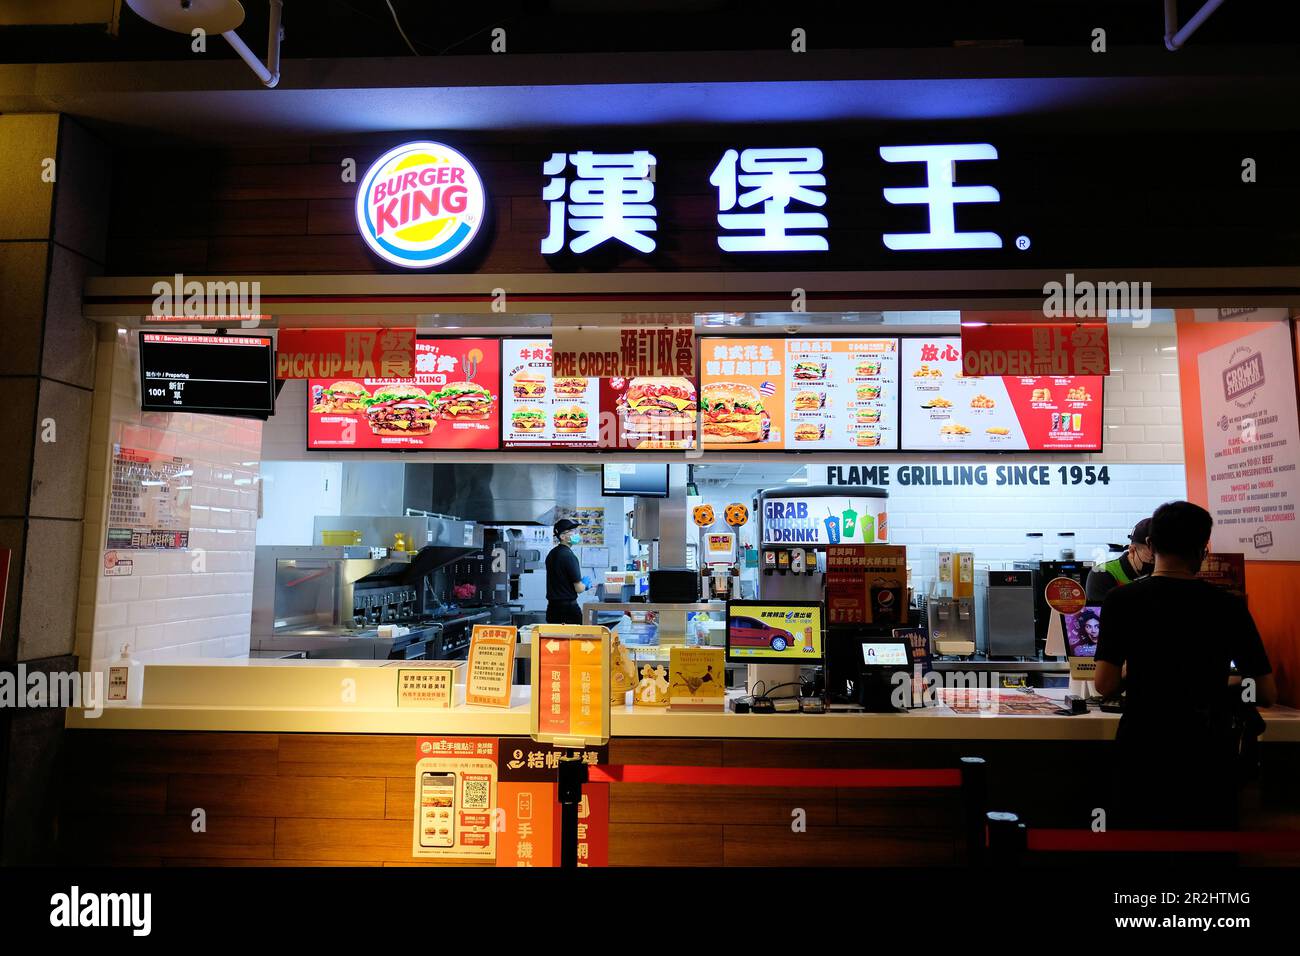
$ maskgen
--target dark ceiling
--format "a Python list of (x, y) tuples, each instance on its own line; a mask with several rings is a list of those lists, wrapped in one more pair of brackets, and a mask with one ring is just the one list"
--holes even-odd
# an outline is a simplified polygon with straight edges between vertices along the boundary
[[(985, 0), (910, 2), (800, 0), (797, 4), (767, 0), (515, 0), (508, 2), (447, 3), (434, 0), (391, 0), (392, 8), (415, 49), (424, 56), (490, 54), (491, 32), (496, 26), (506, 29), (507, 53), (631, 52), (788, 49), (792, 28), (806, 29), (810, 49), (878, 49), (939, 47), (975, 43), (1070, 48), (1088, 47), (1094, 28), (1105, 28), (1109, 48), (1149, 48), (1155, 55), (1174, 56), (1163, 48), (1162, 0)], [(338, 58), (412, 55), (385, 0), (284, 0), (285, 58)], [(117, 37), (95, 28), (11, 28), (0, 31), (0, 63), (187, 59), (192, 57), (187, 36), (168, 33), (142, 20), (124, 5)], [(1300, 37), (1300, 4), (1228, 0), (1199, 30), (1190, 42), (1198, 47), (1260, 46), (1262, 55)], [(244, 0), (247, 18), (239, 33), (256, 49), (264, 43), (268, 5), (262, 0)], [(1184, 23), (1200, 5), (1200, 0), (1183, 0), (1178, 11)], [(213, 44), (206, 55), (224, 59), (233, 56), (226, 44)]]

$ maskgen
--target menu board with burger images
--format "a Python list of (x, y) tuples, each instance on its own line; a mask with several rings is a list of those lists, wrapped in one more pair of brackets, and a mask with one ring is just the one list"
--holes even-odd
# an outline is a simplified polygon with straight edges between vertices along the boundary
[(899, 341), (892, 338), (869, 339), (820, 337), (788, 339), (704, 339), (701, 343), (701, 400), (704, 447), (722, 449), (732, 445), (764, 450), (801, 450), (898, 449), (897, 411), (899, 368)]
[(413, 380), (379, 379), (309, 379), (308, 449), (376, 449), (399, 450), (440, 449), (497, 449), (499, 440), (500, 409), (497, 391), (500, 373), (500, 343), (493, 339), (418, 338), (415, 347), (415, 375)]
[(558, 448), (683, 449), (694, 448), (698, 400), (694, 382), (683, 377), (590, 378), (553, 376), (551, 339), (506, 339), (503, 344), (504, 394), (503, 443), (506, 448)]
[(965, 376), (962, 371), (960, 338), (955, 336), (903, 338), (901, 345), (901, 409), (902, 448), (906, 450), (998, 451), (1098, 451), (1102, 449), (1103, 376)]

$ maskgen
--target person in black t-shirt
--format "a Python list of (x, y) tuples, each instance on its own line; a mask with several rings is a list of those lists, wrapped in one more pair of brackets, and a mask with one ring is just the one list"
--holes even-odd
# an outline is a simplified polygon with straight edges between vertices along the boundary
[(585, 591), (590, 585), (590, 579), (583, 577), (579, 562), (571, 546), (579, 544), (581, 539), (576, 530), (579, 526), (575, 521), (566, 518), (556, 522), (554, 526), (555, 545), (548, 554), (545, 562), (547, 607), (546, 623), (580, 625), (583, 619), (577, 601), (577, 595)]
[[(1260, 636), (1244, 601), (1196, 577), (1207, 551), (1213, 519), (1207, 511), (1187, 501), (1163, 504), (1152, 517), (1150, 538), (1156, 561), (1153, 575), (1112, 591), (1102, 605), (1101, 632), (1096, 651), (1095, 689), (1104, 697), (1127, 691), (1117, 737), (1116, 805), (1119, 825), (1138, 828), (1225, 828), (1235, 825), (1236, 787), (1232, 713), (1245, 701), (1270, 706), (1276, 699), (1276, 686)], [(1242, 677), (1253, 679), (1253, 694), (1228, 680), (1234, 662)]]

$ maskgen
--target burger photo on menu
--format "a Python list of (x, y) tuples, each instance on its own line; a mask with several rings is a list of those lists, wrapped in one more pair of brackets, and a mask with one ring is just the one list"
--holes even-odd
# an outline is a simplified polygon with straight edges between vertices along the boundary
[(554, 379), (553, 384), (554, 393), (557, 398), (574, 398), (583, 396), (587, 392), (588, 380), (584, 378), (568, 377)]
[(797, 380), (807, 381), (824, 379), (828, 363), (805, 360), (794, 363), (793, 377)]
[(721, 382), (704, 385), (701, 404), (704, 413), (703, 434), (706, 441), (716, 443), (747, 443), (767, 440), (770, 428), (770, 418), (763, 406), (759, 392), (751, 386), (739, 383)]
[(860, 447), (876, 447), (879, 443), (879, 432), (863, 430), (857, 433), (856, 438), (856, 444)]
[(462, 381), (448, 383), (436, 394), (437, 412), (439, 418), (450, 421), (483, 421), (490, 418), (493, 406), (493, 397), (487, 389), (473, 382)]
[(822, 440), (825, 436), (825, 424), (801, 423), (794, 430), (794, 437), (796, 441), (817, 441)]
[(805, 390), (797, 392), (794, 398), (794, 410), (799, 411), (814, 411), (823, 408), (826, 402), (826, 396), (824, 392)]
[(364, 411), (371, 396), (365, 387), (354, 381), (347, 380), (336, 382), (324, 388), (319, 401), (312, 407), (311, 412), (331, 412)]
[(434, 427), (434, 410), (427, 393), (416, 385), (400, 384), (378, 388), (370, 400), (366, 412), (368, 422), (373, 433), (377, 435), (406, 436), (430, 435)]
[(879, 375), (881, 370), (881, 362), (878, 360), (862, 360), (857, 363), (856, 368), (856, 375), (866, 377)]
[(630, 380), (627, 389), (619, 398), (619, 411), (624, 415), (624, 428), (629, 433), (661, 437), (666, 433), (679, 433), (694, 430), (698, 406), (698, 401), (695, 386), (689, 379), (682, 377), (638, 377)]
[(540, 373), (529, 370), (523, 370), (516, 375), (513, 380), (513, 393), (515, 398), (522, 399), (538, 400), (545, 396), (547, 388), (546, 380)]
[(857, 424), (877, 424), (880, 420), (880, 410), (877, 408), (865, 408), (857, 410), (856, 417)]
[(588, 425), (589, 417), (587, 412), (577, 404), (566, 408), (556, 409), (553, 414), (553, 421), (556, 431), (585, 431)]
[(545, 427), (545, 415), (541, 408), (530, 406), (523, 406), (516, 409), (511, 416), (511, 426), (513, 430), (525, 432), (540, 431)]
[(865, 384), (857, 386), (856, 395), (859, 400), (874, 400), (879, 399), (881, 392), (881, 386), (874, 384)]

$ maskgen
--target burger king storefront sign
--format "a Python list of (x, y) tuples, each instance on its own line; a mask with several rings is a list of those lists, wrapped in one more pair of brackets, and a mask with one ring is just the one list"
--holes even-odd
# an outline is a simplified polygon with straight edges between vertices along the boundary
[(387, 261), (406, 268), (424, 269), (449, 261), (465, 250), (472, 242), (483, 221), (486, 193), (475, 167), (458, 150), (436, 142), (424, 141), (403, 144), (384, 153), (368, 170), (359, 185), (355, 208), (357, 223), (363, 239), (372, 250)]

